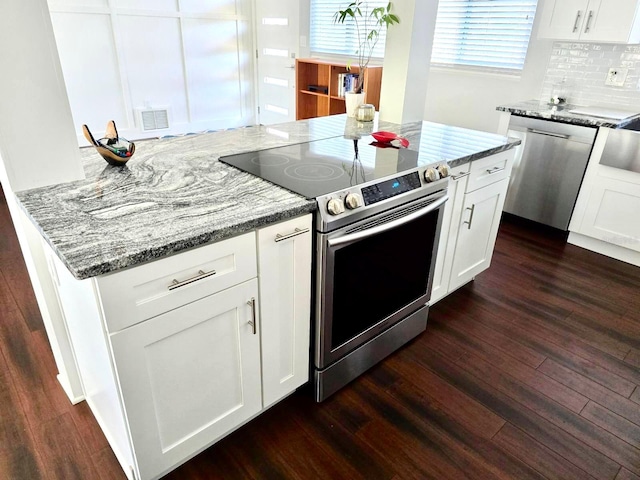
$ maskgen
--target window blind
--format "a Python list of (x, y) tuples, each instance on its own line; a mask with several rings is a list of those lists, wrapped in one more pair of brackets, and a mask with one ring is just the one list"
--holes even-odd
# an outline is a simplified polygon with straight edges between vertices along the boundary
[[(344, 10), (349, 4), (350, 0), (311, 0), (310, 7), (310, 48), (313, 53), (321, 53), (354, 56), (359, 49), (357, 32), (354, 21), (347, 19), (344, 24), (334, 23), (334, 14), (340, 9)], [(386, 29), (383, 30), (371, 57), (383, 58), (386, 36)], [(387, 1), (369, 1), (369, 11), (363, 14), (367, 16), (371, 9), (387, 5)], [(365, 29), (367, 33), (371, 30), (371, 24)], [(360, 33), (363, 38), (366, 33)]]
[(523, 70), (537, 4), (537, 0), (440, 0), (439, 3), (431, 62), (435, 64), (458, 65), (513, 70)]

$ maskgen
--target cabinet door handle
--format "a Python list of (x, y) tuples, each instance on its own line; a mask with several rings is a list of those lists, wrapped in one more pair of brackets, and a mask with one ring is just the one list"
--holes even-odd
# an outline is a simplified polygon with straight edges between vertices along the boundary
[(465, 172), (458, 175), (454, 175), (450, 178), (454, 181), (456, 181), (465, 177), (469, 176), (471, 172)]
[(573, 33), (575, 33), (578, 29), (578, 27), (579, 21), (582, 15), (582, 11), (578, 10), (575, 21), (573, 29)]
[(252, 321), (247, 322), (252, 326), (253, 330), (253, 332), (254, 336), (257, 332), (256, 312), (255, 299), (253, 296), (250, 300), (245, 303), (251, 307), (252, 313)]
[(283, 235), (278, 233), (275, 237), (275, 242), (280, 242), (308, 232), (311, 230), (309, 228), (299, 229), (301, 228), (296, 228), (295, 227), (294, 232), (287, 234)]
[(500, 172), (505, 170), (506, 169), (506, 165), (505, 167), (495, 167), (491, 169), (488, 169), (486, 170), (487, 174), (492, 175)]
[(208, 272), (204, 272), (203, 270), (199, 270), (198, 275), (182, 281), (178, 281), (177, 279), (173, 279), (172, 283), (167, 287), (170, 291), (192, 283), (208, 277), (212, 276), (216, 274), (215, 270)]
[(588, 33), (590, 31), (590, 27), (591, 21), (593, 17), (593, 10), (590, 10), (587, 19), (585, 28), (584, 33)]
[(470, 230), (472, 226), (472, 223), (474, 215), (475, 208), (475, 204), (474, 203), (471, 207), (467, 207), (466, 210), (470, 210), (471, 211), (470, 216), (468, 221), (463, 222), (463, 224), (467, 224), (468, 225), (468, 229)]
[(565, 139), (569, 139), (570, 135), (556, 133), (537, 129), (529, 128), (528, 127), (527, 131), (534, 134), (537, 134), (549, 136), (557, 138)]

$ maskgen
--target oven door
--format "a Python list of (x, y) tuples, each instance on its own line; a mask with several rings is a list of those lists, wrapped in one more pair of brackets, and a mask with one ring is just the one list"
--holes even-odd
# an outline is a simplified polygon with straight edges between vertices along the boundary
[(444, 205), (448, 198), (444, 190), (427, 198), (423, 198), (327, 234), (318, 234), (319, 265), (316, 302), (316, 368), (323, 369), (415, 311), (429, 301)]

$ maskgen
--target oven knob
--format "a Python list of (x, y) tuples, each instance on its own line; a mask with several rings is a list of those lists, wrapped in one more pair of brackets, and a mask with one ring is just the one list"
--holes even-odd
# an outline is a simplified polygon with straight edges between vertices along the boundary
[(363, 201), (362, 196), (356, 193), (350, 193), (346, 195), (345, 201), (346, 207), (351, 210), (358, 208), (363, 206)]
[(427, 183), (433, 182), (438, 180), (440, 179), (440, 175), (436, 169), (431, 167), (427, 169), (426, 169), (424, 173), (424, 178)]
[(441, 178), (445, 178), (449, 176), (450, 174), (450, 170), (447, 164), (442, 164), (437, 167), (437, 170)]
[(332, 215), (338, 215), (344, 213), (345, 210), (343, 201), (340, 199), (334, 198), (329, 200), (327, 204), (327, 208), (328, 212)]

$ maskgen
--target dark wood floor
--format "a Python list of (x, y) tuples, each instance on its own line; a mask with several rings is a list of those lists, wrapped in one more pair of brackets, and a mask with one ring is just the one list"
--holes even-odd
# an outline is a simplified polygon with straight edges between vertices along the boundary
[[(491, 269), (431, 309), (428, 331), (322, 404), (315, 404), (305, 392), (298, 392), (167, 476), (171, 479), (255, 478), (478, 479), (640, 479), (640, 269), (565, 244), (562, 236), (512, 222), (503, 222)], [(71, 407), (55, 380), (55, 367), (2, 196), (0, 206), (0, 479), (121, 479), (125, 477), (85, 404)]]

